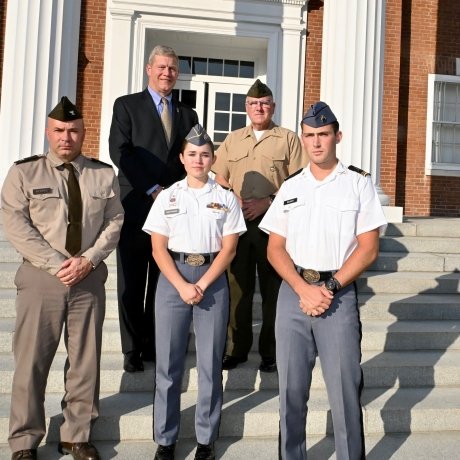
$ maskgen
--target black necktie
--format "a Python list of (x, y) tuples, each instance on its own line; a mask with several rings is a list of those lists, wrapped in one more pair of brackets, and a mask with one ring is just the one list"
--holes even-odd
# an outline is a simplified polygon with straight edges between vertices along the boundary
[(66, 250), (72, 255), (74, 255), (80, 251), (82, 238), (82, 204), (81, 193), (78, 181), (75, 175), (73, 166), (69, 163), (65, 163), (63, 167), (69, 171), (68, 182), (68, 221), (66, 241)]

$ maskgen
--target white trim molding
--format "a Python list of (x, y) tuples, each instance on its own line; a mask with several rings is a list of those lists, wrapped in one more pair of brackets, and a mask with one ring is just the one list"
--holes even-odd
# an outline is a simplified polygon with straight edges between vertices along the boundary
[(78, 54), (81, 1), (50, 0), (10, 0), (7, 6), (0, 119), (0, 185), (2, 186), (7, 172), (11, 164), (18, 159), (35, 154), (42, 154), (47, 148), (45, 130), (47, 114), (57, 103), (62, 96), (66, 95), (75, 102), (78, 64)]
[(195, 0), (192, 9), (188, 0), (153, 1), (131, 0), (108, 0), (107, 6), (100, 150), (100, 158), (104, 161), (110, 161), (108, 150), (108, 141), (114, 100), (119, 96), (141, 90), (143, 85), (145, 54), (145, 39), (147, 29), (152, 30), (179, 54), (186, 55), (188, 49), (193, 46), (193, 38), (206, 37), (210, 47), (225, 46), (222, 51), (232, 53), (232, 45), (237, 44), (244, 53), (249, 51), (253, 43), (257, 56), (264, 54), (259, 74), (270, 87), (277, 102), (276, 122), (297, 132), (302, 113), (304, 73), (306, 17), (306, 0), (216, 0), (212, 2), (204, 0)]

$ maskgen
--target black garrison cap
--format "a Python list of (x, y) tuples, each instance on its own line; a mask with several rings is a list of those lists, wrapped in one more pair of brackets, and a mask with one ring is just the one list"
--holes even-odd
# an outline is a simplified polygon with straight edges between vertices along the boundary
[(307, 112), (303, 117), (302, 122), (307, 125), (314, 128), (318, 128), (338, 121), (330, 108), (325, 102), (320, 101), (312, 104)]
[(82, 115), (75, 105), (65, 96), (63, 96), (60, 101), (48, 115), (48, 117), (54, 119), (65, 122), (83, 118)]

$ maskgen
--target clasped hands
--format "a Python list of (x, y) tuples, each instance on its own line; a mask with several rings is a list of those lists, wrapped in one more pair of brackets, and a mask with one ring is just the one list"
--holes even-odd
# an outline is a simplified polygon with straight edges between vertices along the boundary
[(198, 304), (203, 298), (204, 294), (204, 290), (197, 284), (187, 283), (179, 292), (182, 299), (185, 303), (192, 306)]
[(56, 275), (65, 286), (69, 287), (73, 286), (79, 282), (83, 279), (89, 274), (92, 269), (92, 265), (89, 259), (85, 257), (71, 257), (63, 262), (59, 271)]
[(306, 315), (315, 317), (320, 316), (327, 310), (328, 310), (332, 302), (334, 295), (323, 285), (310, 285), (305, 283), (305, 286), (303, 287), (299, 296), (299, 307)]

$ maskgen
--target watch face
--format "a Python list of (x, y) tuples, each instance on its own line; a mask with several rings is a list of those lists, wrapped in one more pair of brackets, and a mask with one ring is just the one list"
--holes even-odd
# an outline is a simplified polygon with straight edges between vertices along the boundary
[(336, 284), (333, 278), (331, 278), (326, 281), (325, 286), (328, 290), (333, 291), (337, 290), (336, 289)]

